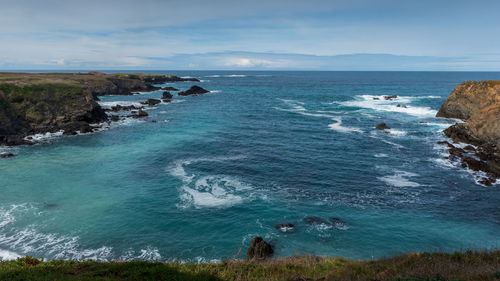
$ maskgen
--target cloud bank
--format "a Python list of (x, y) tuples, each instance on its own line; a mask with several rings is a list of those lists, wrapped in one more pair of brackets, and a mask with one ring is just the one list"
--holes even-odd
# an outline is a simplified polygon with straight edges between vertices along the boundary
[(355, 0), (272, 1), (256, 0), (251, 2), (218, 0), (208, 2), (199, 0), (172, 1), (148, 0), (141, 1), (123, 0), (90, 1), (56, 0), (1, 0), (0, 19), (0, 69), (238, 69), (306, 69), (329, 70), (388, 70), (449, 70), (500, 70), (500, 37), (492, 35), (500, 33), (500, 18), (496, 15), (500, 7), (500, 1), (479, 0), (472, 5), (470, 1), (452, 0), (433, 1)]

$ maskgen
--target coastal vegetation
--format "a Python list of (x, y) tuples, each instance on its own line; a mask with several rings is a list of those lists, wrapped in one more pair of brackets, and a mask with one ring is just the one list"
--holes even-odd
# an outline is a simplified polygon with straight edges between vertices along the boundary
[(26, 257), (11, 261), (0, 262), (0, 280), (294, 280), (298, 281), (313, 280), (376, 280), (421, 281), (468, 280), (472, 281), (489, 280), (500, 280), (500, 250), (485, 252), (469, 251), (450, 253), (413, 253), (387, 258), (369, 261), (332, 257), (300, 256), (278, 259), (268, 259), (264, 261), (250, 261), (232, 260), (215, 263), (170, 263), (139, 261), (130, 261), (126, 262), (118, 261), (107, 262), (85, 261), (67, 261), (57, 260), (46, 262), (30, 257)]

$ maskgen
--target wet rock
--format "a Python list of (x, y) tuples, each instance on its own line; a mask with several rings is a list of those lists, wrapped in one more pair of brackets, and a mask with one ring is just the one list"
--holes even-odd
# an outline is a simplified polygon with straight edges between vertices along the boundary
[(117, 115), (111, 115), (110, 118), (111, 121), (116, 122), (120, 120), (120, 117)]
[(487, 178), (485, 177), (484, 177), (478, 181), (479, 183), (484, 185), (486, 186), (490, 186), (497, 181), (496, 180), (496, 179), (492, 177)]
[(387, 100), (392, 100), (397, 98), (399, 96), (395, 95), (388, 95), (384, 96), (384, 99)]
[(144, 102), (141, 102), (141, 104), (144, 104), (149, 106), (153, 106), (157, 104), (161, 103), (161, 100), (157, 99), (148, 99)]
[(461, 148), (452, 146), (452, 147), (449, 148), (449, 152), (451, 156), (452, 155), (462, 158), (461, 157), (467, 152)]
[(379, 100), (381, 99), (377, 97), (373, 97), (373, 100)]
[(467, 166), (470, 170), (477, 171), (483, 170), (484, 171), (486, 167), (485, 168), (486, 164), (485, 163), (479, 160), (467, 156), (462, 158), (463, 163), (467, 164)]
[(405, 105), (398, 104), (397, 107), (406, 108), (408, 107)]
[(173, 97), (173, 96), (170, 92), (166, 91), (164, 93), (163, 91), (162, 98), (163, 99), (172, 99)]
[(189, 89), (185, 91), (183, 91), (178, 93), (179, 96), (189, 96), (194, 95), (192, 96), (204, 94), (207, 93), (211, 92), (207, 90), (195, 85), (196, 86), (193, 86)]
[(0, 155), (0, 159), (3, 158), (11, 158), (17, 156), (11, 153), (3, 153), (1, 154)]
[(436, 143), (441, 144), (445, 144), (449, 147), (452, 148), (456, 147), (447, 141), (439, 141)]
[(387, 123), (381, 123), (377, 125), (376, 124), (376, 129), (381, 130), (390, 129), (390, 127), (385, 124)]
[(275, 229), (279, 230), (283, 232), (289, 232), (294, 230), (294, 224), (288, 223), (280, 223), (282, 224), (277, 224), (275, 225)]
[(167, 87), (163, 87), (162, 90), (169, 91), (179, 91), (179, 89), (169, 86)]
[(247, 251), (247, 259), (250, 260), (264, 260), (266, 259), (273, 254), (273, 250), (271, 245), (266, 242), (260, 237), (254, 237), (251, 242), (251, 244)]

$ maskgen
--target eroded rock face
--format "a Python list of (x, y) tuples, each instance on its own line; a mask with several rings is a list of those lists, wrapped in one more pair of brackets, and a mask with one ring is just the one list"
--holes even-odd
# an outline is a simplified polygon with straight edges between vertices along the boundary
[(465, 150), (450, 147), (450, 154), (461, 158), (463, 166), (475, 171), (484, 171), (490, 175), (488, 179), (482, 182), (489, 184), (496, 178), (500, 177), (500, 81), (467, 81), (457, 86), (443, 104), (436, 117), (458, 118), (465, 120), (465, 123), (458, 123), (444, 130), (445, 135), (453, 139), (454, 141), (468, 143), (478, 146), (477, 150), (467, 149), (473, 151), (479, 160), (467, 156), (463, 156)]
[(483, 109), (493, 105), (500, 105), (500, 81), (466, 81), (457, 86), (443, 104), (436, 116), (439, 117), (454, 118), (466, 120), (473, 116), (476, 113)]
[(102, 108), (97, 104), (92, 95), (86, 88), (79, 85), (53, 84), (48, 83), (44, 84), (28, 85), (23, 87), (15, 85), (8, 85), (4, 84), (0, 85), (0, 124), (0, 144), (10, 145), (29, 144), (30, 142), (24, 139), (25, 136), (39, 133), (54, 132), (63, 130), (65, 134), (73, 134), (77, 131), (86, 132), (93, 129), (90, 124), (98, 123), (108, 120), (107, 116)]
[(181, 96), (186, 96), (199, 95), (211, 92), (207, 90), (195, 85), (196, 86), (193, 86), (189, 89), (185, 91), (179, 92), (178, 95)]
[(254, 237), (251, 242), (251, 244), (247, 251), (247, 259), (250, 260), (264, 260), (266, 259), (273, 254), (273, 250), (271, 245), (264, 241), (263, 238), (259, 237)]

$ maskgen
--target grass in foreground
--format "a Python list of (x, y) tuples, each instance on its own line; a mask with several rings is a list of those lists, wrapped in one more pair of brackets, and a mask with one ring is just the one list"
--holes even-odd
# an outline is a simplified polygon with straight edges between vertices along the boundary
[(281, 259), (273, 259), (261, 262), (245, 261), (226, 261), (219, 263), (192, 264), (166, 263), (138, 261), (128, 262), (61, 261), (43, 262), (30, 257), (21, 258), (15, 261), (8, 261), (0, 262), (0, 280), (298, 280), (403, 280), (407, 281), (440, 280), (500, 280), (500, 251), (482, 252), (465, 251), (450, 254), (440, 253), (415, 253), (373, 261), (358, 261), (341, 258), (326, 258), (311, 256), (304, 256)]

